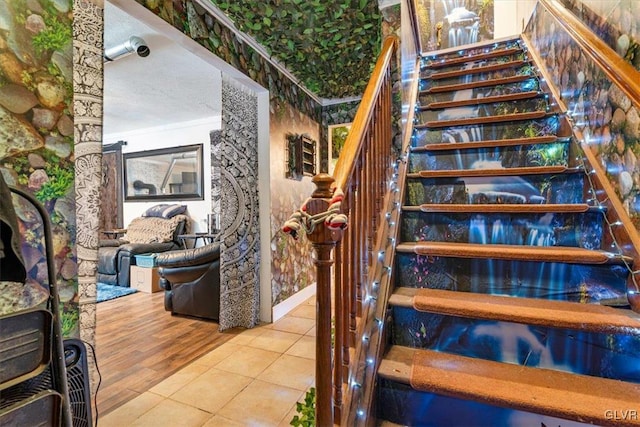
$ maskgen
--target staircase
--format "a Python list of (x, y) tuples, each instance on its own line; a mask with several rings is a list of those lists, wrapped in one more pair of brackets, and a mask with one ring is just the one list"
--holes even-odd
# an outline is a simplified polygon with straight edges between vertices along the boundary
[(611, 235), (605, 209), (597, 201), (568, 121), (546, 88), (522, 40), (512, 39), (423, 57), (411, 148), (407, 161), (403, 206), (393, 271), (394, 289), (387, 306), (385, 352), (378, 366), (375, 405), (381, 425), (460, 426), (511, 426), (640, 425), (640, 316), (629, 309), (626, 284), (632, 260), (611, 249)]

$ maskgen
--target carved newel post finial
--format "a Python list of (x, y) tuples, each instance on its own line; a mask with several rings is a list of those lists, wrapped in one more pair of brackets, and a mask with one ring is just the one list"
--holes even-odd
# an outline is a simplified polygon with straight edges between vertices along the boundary
[(312, 182), (316, 185), (316, 189), (312, 195), (312, 198), (330, 198), (333, 196), (333, 192), (331, 189), (331, 184), (333, 184), (334, 180), (332, 176), (325, 173), (315, 175), (312, 179)]

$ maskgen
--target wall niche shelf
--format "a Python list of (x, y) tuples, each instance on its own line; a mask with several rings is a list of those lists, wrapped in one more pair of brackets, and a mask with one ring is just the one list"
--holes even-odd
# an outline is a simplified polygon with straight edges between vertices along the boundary
[(317, 142), (305, 134), (287, 134), (286, 157), (286, 177), (292, 179), (300, 179), (304, 176), (314, 176), (316, 173), (316, 156)]

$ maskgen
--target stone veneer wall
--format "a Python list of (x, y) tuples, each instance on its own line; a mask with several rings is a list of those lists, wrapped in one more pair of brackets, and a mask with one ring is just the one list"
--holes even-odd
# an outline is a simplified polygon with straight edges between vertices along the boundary
[(627, 59), (636, 69), (640, 70), (640, 27), (640, 13), (637, 2), (628, 0), (615, 2), (600, 0), (591, 1), (587, 0), (562, 0), (563, 4), (592, 30), (599, 37), (622, 57)]
[(222, 140), (220, 146), (220, 206), (222, 227), (221, 248), (221, 295), (219, 328), (223, 330), (233, 327), (240, 326), (249, 328), (255, 326), (259, 321), (260, 289), (259, 276), (260, 254), (258, 174), (258, 108), (256, 95), (227, 78), (223, 78), (222, 97)]
[[(62, 308), (63, 334), (70, 337), (78, 337), (78, 301), (76, 274), (79, 268), (76, 252), (76, 203), (74, 191), (74, 160), (78, 158), (74, 150), (74, 113), (73, 108), (74, 50), (72, 35), (71, 1), (49, 1), (43, 7), (39, 3), (1, 2), (0, 10), (0, 171), (8, 184), (18, 187), (32, 194), (43, 204), (51, 219), (56, 280)], [(22, 251), (28, 274), (28, 281), (24, 291), (15, 295), (9, 289), (3, 289), (0, 311), (12, 311), (36, 305), (46, 299), (48, 278), (41, 220), (20, 198), (13, 198), (19, 219), (23, 241)]]
[[(51, 218), (57, 281), (62, 309), (62, 326), (65, 337), (78, 337), (93, 346), (95, 330), (95, 276), (97, 260), (99, 196), (101, 169), (102, 66), (103, 2), (98, 0), (52, 0), (28, 3), (3, 1), (0, 5), (0, 137), (0, 171), (7, 182), (33, 194), (43, 203)], [(16, 206), (21, 222), (21, 234), (24, 240), (23, 253), (29, 274), (28, 283), (15, 310), (37, 305), (46, 295), (39, 284), (46, 283), (46, 267), (40, 219), (26, 208), (24, 203), (18, 202)], [(39, 49), (36, 45), (49, 46), (46, 38), (69, 39), (60, 47)], [(96, 373), (93, 359), (89, 356), (93, 380)], [(3, 300), (10, 295), (3, 291)]]
[(271, 238), (271, 304), (275, 306), (306, 287), (315, 283), (315, 270), (312, 260), (313, 249), (304, 232), (297, 241), (281, 231), (281, 227), (291, 214), (299, 208), (315, 189), (310, 176), (304, 176), (297, 179), (286, 178), (286, 156), (287, 134), (305, 134), (319, 144), (320, 124), (288, 104), (284, 104), (270, 114), (270, 155), (271, 161), (270, 170), (271, 192), (270, 220)]
[[(577, 45), (548, 12), (538, 5), (524, 33), (531, 40), (533, 49), (540, 53), (552, 81), (562, 95), (563, 101), (576, 127), (583, 133), (585, 141), (606, 170), (607, 175), (635, 226), (640, 230), (640, 140), (640, 114), (623, 92), (611, 83), (601, 69), (579, 49)], [(640, 72), (628, 78), (640, 79)]]

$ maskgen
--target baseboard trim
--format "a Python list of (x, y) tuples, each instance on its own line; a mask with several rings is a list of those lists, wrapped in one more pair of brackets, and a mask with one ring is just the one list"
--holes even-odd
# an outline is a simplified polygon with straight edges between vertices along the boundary
[(274, 323), (281, 318), (291, 311), (304, 301), (316, 294), (316, 285), (315, 283), (302, 289), (302, 290), (276, 305), (272, 309), (272, 320)]

